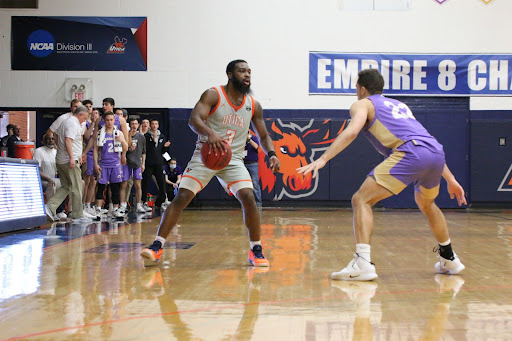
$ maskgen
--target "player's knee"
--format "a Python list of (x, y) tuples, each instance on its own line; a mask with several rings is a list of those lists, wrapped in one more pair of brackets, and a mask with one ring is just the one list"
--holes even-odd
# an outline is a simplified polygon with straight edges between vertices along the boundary
[(249, 188), (243, 188), (238, 191), (237, 194), (238, 199), (243, 203), (241, 204), (249, 204), (255, 202), (255, 199), (253, 189)]
[(179, 208), (184, 208), (191, 202), (195, 195), (196, 194), (191, 191), (183, 188), (179, 190), (177, 194), (174, 198), (171, 203), (172, 206)]
[(418, 207), (422, 212), (428, 212), (434, 208), (435, 206), (434, 200), (427, 199), (419, 196), (416, 196), (415, 200)]
[(352, 196), (351, 201), (352, 207), (355, 208), (359, 207), (365, 204), (368, 204), (367, 200), (364, 195), (362, 195), (360, 191), (358, 191)]

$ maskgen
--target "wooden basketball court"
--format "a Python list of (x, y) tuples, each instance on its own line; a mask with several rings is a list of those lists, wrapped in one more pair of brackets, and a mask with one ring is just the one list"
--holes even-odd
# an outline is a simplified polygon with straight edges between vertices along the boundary
[(453, 246), (466, 268), (461, 276), (435, 275), (436, 254), (432, 252), (436, 243), (422, 214), (416, 210), (375, 210), (376, 228), (372, 242), (372, 258), (380, 278), (372, 282), (330, 281), (329, 274), (342, 268), (351, 260), (355, 248), (352, 230), (352, 214), (350, 209), (267, 209), (262, 212), (262, 238), (265, 254), (272, 264), (269, 269), (248, 267), (247, 260), (248, 240), (240, 209), (187, 209), (168, 240), (161, 265), (144, 268), (139, 255), (142, 248), (154, 240), (160, 217), (136, 217), (133, 213), (128, 222), (99, 222), (84, 226), (56, 223), (44, 229), (29, 232), (0, 236), (0, 340), (502, 340), (512, 339), (512, 210), (445, 210)]

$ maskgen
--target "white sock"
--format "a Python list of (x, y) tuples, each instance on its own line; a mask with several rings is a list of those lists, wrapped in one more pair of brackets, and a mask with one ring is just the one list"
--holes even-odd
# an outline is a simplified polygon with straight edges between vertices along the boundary
[(356, 244), (356, 253), (360, 256), (362, 257), (369, 262), (371, 262), (371, 256), (370, 254), (371, 250), (371, 246), (368, 244)]
[(127, 203), (125, 202), (121, 202), (120, 207), (125, 208), (127, 208)]
[(160, 236), (156, 236), (155, 241), (157, 241), (161, 242), (162, 246), (163, 247), (166, 241), (166, 239)]
[(139, 208), (143, 206), (142, 203), (137, 203), (137, 208)]
[(252, 250), (255, 245), (261, 245), (261, 241), (250, 241), (250, 249)]
[(442, 243), (439, 243), (439, 245), (444, 246), (446, 246), (450, 244), (451, 242), (451, 241), (449, 238), (448, 240)]

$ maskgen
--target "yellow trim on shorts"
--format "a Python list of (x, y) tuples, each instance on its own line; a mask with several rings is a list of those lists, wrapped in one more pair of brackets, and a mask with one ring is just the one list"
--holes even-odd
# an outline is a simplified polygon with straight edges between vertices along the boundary
[(399, 162), (402, 160), (406, 152), (396, 151), (378, 165), (374, 170), (374, 177), (377, 183), (388, 190), (392, 193), (396, 195), (403, 191), (407, 186), (402, 182), (390, 174), (390, 170)]
[(422, 186), (418, 186), (421, 194), (424, 197), (428, 199), (436, 199), (439, 193), (439, 187), (440, 187), (439, 185), (433, 188), (429, 189), (428, 189)]

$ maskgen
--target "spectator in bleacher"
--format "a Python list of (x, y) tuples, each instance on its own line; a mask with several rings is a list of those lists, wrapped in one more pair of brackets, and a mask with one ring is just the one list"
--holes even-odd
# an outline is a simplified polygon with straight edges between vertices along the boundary
[(7, 147), (7, 143), (9, 138), (13, 135), (14, 132), (13, 131), (15, 126), (13, 125), (15, 124), (8, 124), (6, 128), (7, 132), (7, 135), (3, 136), (1, 140), (1, 145), (0, 147)]
[(13, 129), (13, 135), (11, 135), (7, 141), (8, 155), (8, 157), (14, 158), (15, 147), (15, 143), (18, 142), (23, 142), (23, 141), (19, 135), (21, 130), (19, 126), (15, 125)]

